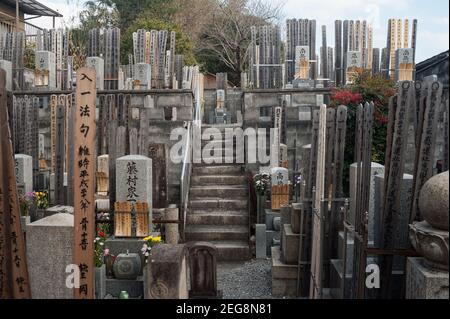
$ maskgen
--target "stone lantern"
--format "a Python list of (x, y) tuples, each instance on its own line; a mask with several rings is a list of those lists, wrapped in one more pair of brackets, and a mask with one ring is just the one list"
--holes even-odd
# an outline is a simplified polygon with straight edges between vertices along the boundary
[(419, 208), (425, 220), (420, 222), (416, 222), (410, 226), (409, 236), (413, 247), (422, 258), (408, 258), (407, 265), (407, 280), (406, 299), (449, 299), (449, 202), (449, 172), (447, 171), (432, 178), (425, 184), (421, 190), (419, 198)]

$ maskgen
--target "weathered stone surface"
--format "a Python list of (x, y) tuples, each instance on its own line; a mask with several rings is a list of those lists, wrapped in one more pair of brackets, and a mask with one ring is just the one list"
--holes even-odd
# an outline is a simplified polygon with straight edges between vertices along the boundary
[(300, 233), (300, 229), (301, 213), (303, 208), (303, 204), (298, 203), (294, 203), (293, 205), (292, 203), (291, 218), (291, 225), (293, 233), (298, 234)]
[[(179, 225), (176, 223), (169, 223), (165, 225), (165, 242), (169, 244), (174, 244), (172, 245), (178, 244), (179, 238)], [(170, 205), (169, 207), (165, 209), (165, 219), (169, 221), (178, 221), (179, 217), (179, 209), (175, 206), (174, 208), (174, 205)]]
[(149, 270), (148, 277), (148, 292), (146, 295), (150, 299), (187, 299), (188, 297), (187, 280), (186, 249), (185, 245), (177, 245), (159, 244), (152, 248), (149, 258), (149, 262), (150, 266), (145, 268)]
[[(374, 207), (375, 199), (375, 176), (384, 176), (384, 166), (377, 163), (371, 163), (370, 191), (369, 204), (369, 241), (373, 241), (375, 236), (376, 229), (375, 228), (375, 205)], [(353, 163), (350, 167), (350, 222), (354, 225), (356, 203), (357, 169), (357, 163)]]
[(116, 279), (120, 279), (135, 280), (139, 275), (141, 271), (142, 267), (141, 261), (140, 254), (134, 253), (130, 253), (126, 253), (117, 255), (113, 266), (114, 272)]
[(104, 89), (104, 59), (103, 59), (99, 57), (87, 57), (86, 60), (86, 67), (95, 69), (96, 75), (96, 87), (99, 91)]
[(407, 257), (406, 280), (406, 299), (449, 299), (449, 275), (448, 271), (441, 271), (428, 267), (423, 258), (419, 258)]
[(188, 244), (190, 272), (190, 285), (189, 298), (199, 298), (203, 299), (208, 298), (220, 298), (222, 293), (217, 290), (217, 258), (218, 250), (213, 244), (205, 242), (197, 242), (195, 243)]
[[(395, 244), (395, 249), (406, 249), (410, 247), (408, 235), (409, 223), (409, 216), (411, 204), (412, 187), (413, 181), (413, 176), (408, 174), (403, 175), (400, 198), (400, 215), (397, 217), (398, 223), (394, 226)], [(384, 200), (383, 196), (384, 192), (384, 175), (375, 175), (375, 189), (374, 212), (374, 241), (375, 247), (381, 247), (381, 234), (382, 212)], [(395, 256), (394, 259), (404, 259), (404, 257)], [(369, 243), (373, 239), (369, 237)], [(369, 212), (369, 223), (371, 218)]]
[(152, 200), (152, 162), (150, 158), (139, 155), (130, 155), (116, 159), (116, 198), (118, 202), (139, 202), (148, 203), (151, 208)]
[(438, 229), (449, 230), (449, 171), (435, 176), (426, 182), (420, 192), (419, 203), (419, 208), (424, 217), (425, 220), (434, 227)]
[(265, 259), (267, 256), (267, 251), (266, 244), (267, 246), (266, 231), (266, 225), (264, 224), (256, 224), (255, 228), (256, 246), (256, 258), (259, 259)]
[(22, 154), (15, 154), (15, 160), (16, 178), (19, 191), (23, 190), (25, 194), (33, 191), (33, 159), (31, 156)]
[(34, 299), (69, 299), (73, 298), (73, 290), (66, 287), (66, 269), (67, 265), (73, 264), (74, 223), (74, 217), (70, 214), (56, 214), (27, 225), (27, 253), (28, 269), (30, 277), (31, 294)]
[(448, 271), (449, 267), (449, 232), (444, 230), (440, 230), (433, 227), (426, 221), (421, 222), (416, 222), (412, 225), (410, 225), (410, 230), (409, 234), (412, 245), (419, 254), (425, 257), (426, 261), (431, 265), (429, 266)]
[(287, 264), (298, 264), (299, 242), (299, 235), (292, 232), (291, 224), (285, 224), (283, 228), (281, 241), (282, 247), (282, 256), (281, 261)]
[(102, 264), (102, 267), (96, 267), (95, 270), (95, 298), (98, 299), (104, 299), (106, 295), (106, 266)]

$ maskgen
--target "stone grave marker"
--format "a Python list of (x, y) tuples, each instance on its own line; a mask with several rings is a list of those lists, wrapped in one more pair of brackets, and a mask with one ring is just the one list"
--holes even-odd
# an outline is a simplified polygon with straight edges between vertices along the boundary
[(160, 244), (153, 247), (150, 253), (149, 259), (150, 267), (147, 267), (148, 274), (147, 281), (148, 279), (147, 291), (145, 294), (150, 299), (188, 299), (187, 276), (187, 262), (186, 257), (187, 253), (185, 245), (178, 245)]
[(66, 267), (73, 263), (73, 256), (74, 218), (73, 214), (59, 213), (39, 220), (27, 225), (27, 257), (31, 262), (29, 266), (30, 283), (32, 296), (35, 299), (73, 299), (73, 290), (66, 287)]
[(188, 249), (190, 270), (190, 278), (191, 288), (189, 292), (189, 299), (196, 299), (200, 298), (202, 299), (221, 298), (221, 292), (217, 290), (217, 249), (213, 244), (205, 242), (197, 242), (190, 245)]
[(25, 194), (33, 191), (33, 168), (32, 157), (28, 155), (20, 154), (15, 154), (15, 171), (17, 184), (18, 186), (19, 194)]

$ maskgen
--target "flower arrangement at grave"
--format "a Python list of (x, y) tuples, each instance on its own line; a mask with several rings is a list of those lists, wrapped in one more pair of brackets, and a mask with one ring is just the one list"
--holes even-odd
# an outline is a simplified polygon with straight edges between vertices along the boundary
[(259, 174), (255, 175), (254, 179), (255, 181), (255, 188), (258, 195), (263, 196), (267, 194), (269, 190), (270, 186), (270, 177), (268, 174), (264, 173), (263, 174)]
[(146, 263), (149, 256), (150, 252), (152, 248), (153, 247), (159, 244), (163, 243), (161, 236), (148, 236), (143, 239), (144, 241), (143, 247), (142, 247), (141, 251), (145, 258)]
[(38, 209), (47, 209), (49, 206), (49, 195), (48, 191), (43, 191), (41, 192), (34, 192), (35, 200), (36, 204)]
[(299, 173), (294, 175), (293, 188), (295, 189), (299, 189), (303, 180), (303, 173), (301, 172)]
[(108, 232), (110, 227), (106, 224), (101, 224), (97, 226), (96, 231), (96, 237), (94, 241), (94, 263), (96, 268), (102, 267), (105, 262), (105, 258), (109, 256), (109, 249), (105, 249), (105, 244), (107, 237)]
[(35, 204), (36, 204), (36, 197), (35, 192), (29, 192), (23, 195), (19, 195), (19, 199), (20, 209), (21, 216), (28, 216), (29, 214), (30, 207)]

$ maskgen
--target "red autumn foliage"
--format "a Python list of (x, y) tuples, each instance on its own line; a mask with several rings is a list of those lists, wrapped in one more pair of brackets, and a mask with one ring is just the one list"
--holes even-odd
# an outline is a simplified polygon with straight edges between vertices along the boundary
[(344, 89), (340, 90), (335, 89), (333, 92), (332, 96), (333, 104), (336, 105), (356, 105), (360, 103), (362, 103), (363, 99), (362, 95), (359, 93), (354, 93), (349, 90)]

